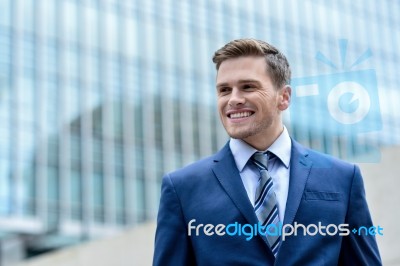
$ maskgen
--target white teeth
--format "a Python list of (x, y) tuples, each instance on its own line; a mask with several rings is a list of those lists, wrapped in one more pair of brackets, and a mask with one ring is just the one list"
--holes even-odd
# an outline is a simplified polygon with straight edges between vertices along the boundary
[(230, 118), (234, 119), (239, 118), (247, 117), (251, 115), (252, 113), (247, 111), (246, 112), (234, 113), (230, 115)]

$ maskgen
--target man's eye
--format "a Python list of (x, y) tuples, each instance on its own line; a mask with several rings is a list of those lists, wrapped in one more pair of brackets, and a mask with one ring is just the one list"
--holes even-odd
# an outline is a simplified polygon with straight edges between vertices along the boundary
[(254, 86), (250, 85), (245, 85), (244, 84), (243, 89), (246, 90), (254, 89)]
[(219, 89), (219, 92), (222, 93), (226, 93), (230, 91), (231, 90), (227, 87), (223, 87)]

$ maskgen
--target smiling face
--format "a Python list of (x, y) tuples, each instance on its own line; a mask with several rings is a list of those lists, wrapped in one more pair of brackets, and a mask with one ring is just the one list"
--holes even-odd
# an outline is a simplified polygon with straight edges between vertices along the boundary
[(229, 135), (233, 138), (242, 139), (255, 148), (259, 150), (266, 150), (281, 133), (283, 129), (281, 115), (281, 111), (287, 109), (289, 105), (291, 91), (289, 86), (285, 85), (284, 87), (277, 89), (268, 75), (266, 62), (263, 56), (245, 56), (224, 60), (217, 71), (217, 81), (218, 109), (222, 123)]

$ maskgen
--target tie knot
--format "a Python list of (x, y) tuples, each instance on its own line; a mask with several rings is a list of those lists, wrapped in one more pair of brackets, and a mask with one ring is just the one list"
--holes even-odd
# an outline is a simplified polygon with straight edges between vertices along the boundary
[(259, 169), (264, 170), (268, 170), (268, 161), (271, 154), (268, 150), (267, 152), (255, 152), (252, 157), (252, 160), (256, 165)]

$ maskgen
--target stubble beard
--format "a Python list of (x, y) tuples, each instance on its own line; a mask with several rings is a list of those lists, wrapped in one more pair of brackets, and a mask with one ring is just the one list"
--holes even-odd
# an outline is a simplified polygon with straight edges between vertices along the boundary
[(226, 131), (231, 138), (238, 139), (245, 139), (258, 134), (268, 128), (272, 125), (272, 119), (268, 119), (266, 120), (265, 120), (260, 123), (253, 123), (245, 128), (232, 129), (226, 128), (228, 127), (224, 125)]

